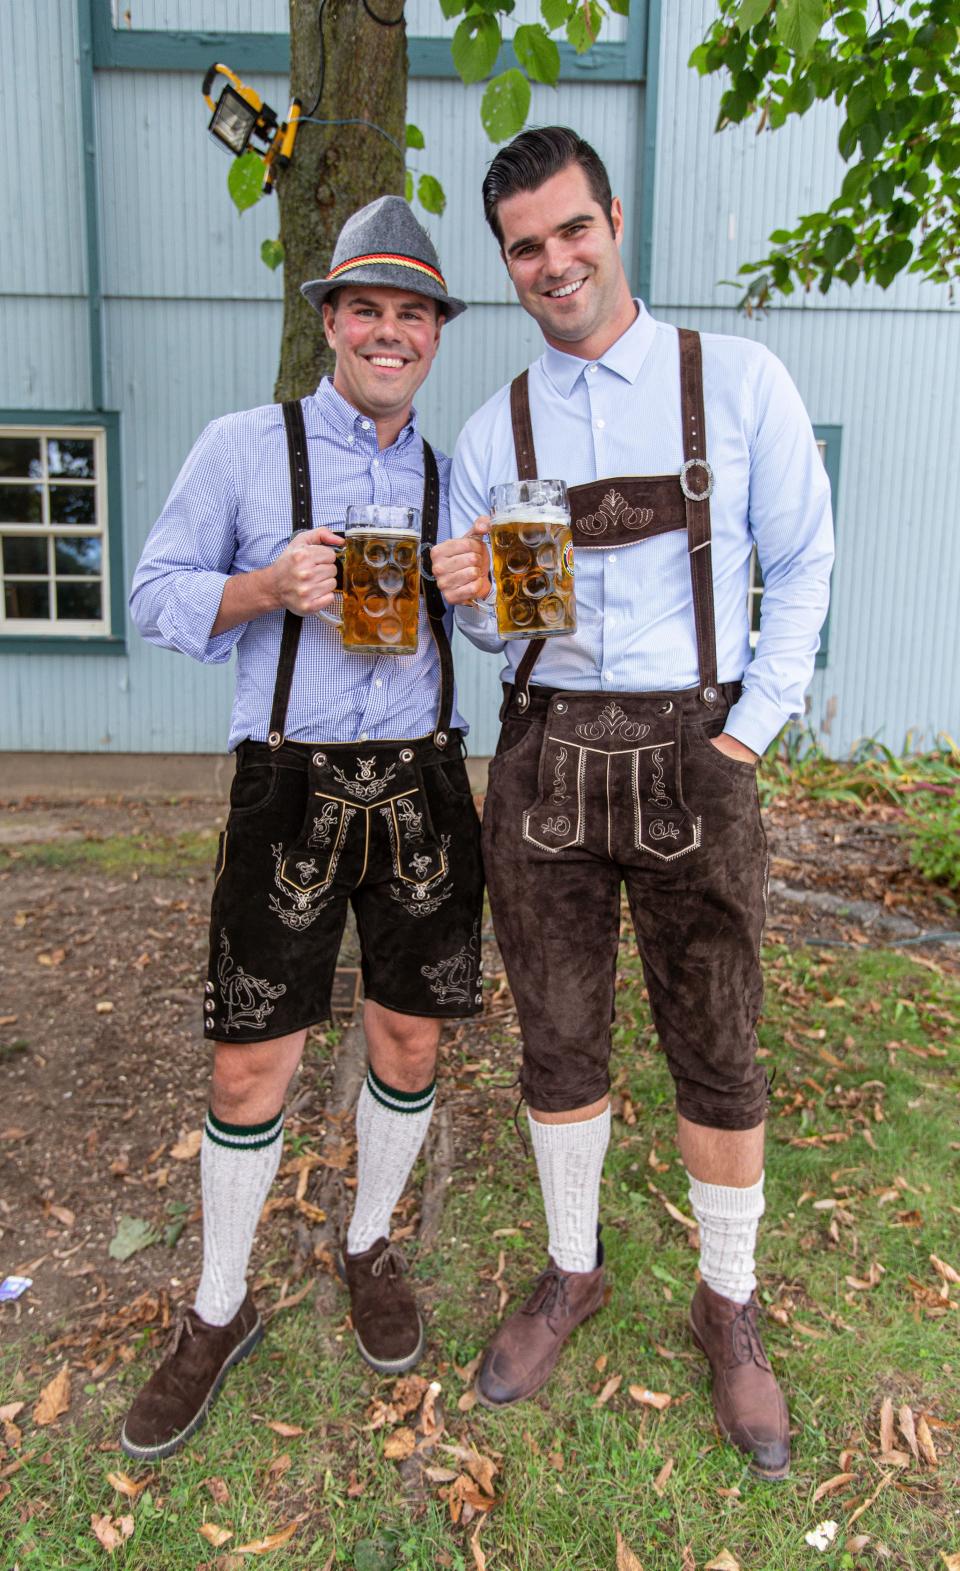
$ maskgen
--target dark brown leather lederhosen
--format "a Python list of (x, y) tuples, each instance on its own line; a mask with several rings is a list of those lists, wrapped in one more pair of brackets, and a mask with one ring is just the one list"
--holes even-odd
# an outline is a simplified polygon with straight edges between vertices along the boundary
[[(644, 703), (644, 694), (565, 692), (552, 701), (542, 743), (538, 800), (524, 812), (523, 839), (543, 857), (602, 855), (627, 865), (648, 855), (667, 861), (695, 850), (700, 842), (700, 823), (683, 802), (680, 762), (681, 703)], [(636, 548), (649, 538), (674, 530), (686, 530), (698, 657), (698, 699), (708, 714), (719, 702), (711, 553), (710, 496), (715, 482), (707, 458), (700, 337), (695, 331), (680, 330), (678, 339), (684, 464), (675, 475), (607, 477), (568, 489), (575, 551)], [(526, 371), (511, 384), (511, 413), (519, 479), (535, 479), (537, 471)], [(532, 639), (517, 668), (510, 709), (521, 715), (529, 708), (529, 681), (545, 640)]]

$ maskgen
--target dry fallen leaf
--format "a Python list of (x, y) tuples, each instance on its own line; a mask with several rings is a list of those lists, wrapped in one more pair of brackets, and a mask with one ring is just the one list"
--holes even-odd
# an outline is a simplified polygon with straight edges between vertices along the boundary
[(601, 1391), (597, 1397), (595, 1405), (602, 1406), (617, 1392), (622, 1382), (623, 1377), (621, 1373), (609, 1378), (605, 1383)]
[(954, 1284), (960, 1284), (960, 1273), (948, 1263), (939, 1258), (935, 1254), (931, 1254), (929, 1258), (935, 1270), (942, 1278), (946, 1282)]
[(107, 1481), (116, 1490), (130, 1500), (136, 1500), (151, 1480), (136, 1481), (123, 1473), (109, 1472), (107, 1476)]
[(419, 1426), (426, 1438), (431, 1438), (439, 1434), (444, 1428), (442, 1415), (438, 1418), (436, 1414), (436, 1404), (442, 1389), (440, 1381), (432, 1381), (424, 1396), (419, 1422)]
[(9, 1422), (15, 1419), (25, 1406), (25, 1402), (21, 1401), (17, 1401), (0, 1406), (0, 1422)]
[(68, 1409), (70, 1401), (70, 1374), (68, 1366), (64, 1365), (55, 1377), (43, 1389), (33, 1412), (33, 1421), (40, 1426), (46, 1426), (52, 1423)]
[(706, 1564), (704, 1571), (741, 1571), (740, 1564), (728, 1549), (723, 1548), (715, 1558)]
[(827, 1480), (816, 1489), (812, 1498), (814, 1503), (818, 1502), (821, 1498), (834, 1493), (855, 1478), (855, 1474), (848, 1472), (842, 1472)]
[(287, 1543), (294, 1535), (303, 1521), (303, 1517), (298, 1517), (277, 1532), (260, 1539), (236, 1546), (235, 1553), (240, 1554), (253, 1554), (258, 1555), (266, 1553)]
[(916, 1422), (916, 1435), (918, 1444), (924, 1460), (931, 1466), (937, 1466), (939, 1459), (935, 1447), (930, 1429), (925, 1416), (921, 1415)]
[(691, 1544), (688, 1543), (683, 1546), (681, 1571), (696, 1571), (696, 1566)]
[(941, 1556), (947, 1571), (960, 1571), (960, 1552), (948, 1553), (941, 1550)]
[(229, 1492), (228, 1487), (224, 1479), (218, 1476), (213, 1476), (202, 1480), (215, 1504), (223, 1505), (229, 1502)]
[(459, 1411), (464, 1413), (470, 1411), (477, 1403), (478, 1398), (475, 1389), (470, 1389), (462, 1394), (458, 1400), (457, 1406)]
[(207, 1521), (198, 1530), (201, 1536), (205, 1538), (214, 1548), (220, 1548), (234, 1536), (233, 1531)]
[(304, 1435), (305, 1431), (303, 1427), (291, 1424), (281, 1421), (268, 1421), (266, 1423), (267, 1427), (283, 1438), (293, 1438)]
[(883, 1400), (880, 1413), (880, 1450), (885, 1453), (894, 1450), (894, 1430), (893, 1407), (892, 1399), (888, 1397)]
[(182, 1136), (178, 1143), (171, 1148), (170, 1154), (176, 1161), (186, 1161), (195, 1158), (200, 1151), (202, 1140), (202, 1129), (195, 1129)]
[(132, 1535), (134, 1528), (134, 1517), (127, 1515), (114, 1519), (108, 1514), (99, 1515), (95, 1513), (91, 1515), (91, 1527), (98, 1541), (107, 1552), (112, 1554), (124, 1540)]
[(670, 1456), (664, 1464), (653, 1481), (653, 1489), (660, 1496), (664, 1495), (665, 1486), (673, 1470), (675, 1464), (674, 1459)]
[(623, 1538), (618, 1528), (616, 1544), (616, 1571), (643, 1571), (641, 1563), (636, 1555)]
[(899, 1427), (915, 1459), (919, 1462), (919, 1452), (913, 1415), (910, 1406), (905, 1404), (899, 1409), (898, 1420)]
[(630, 1385), (629, 1390), (629, 1395), (636, 1403), (652, 1407), (661, 1412), (671, 1405), (672, 1398), (669, 1393), (655, 1392), (636, 1385)]
[(471, 1456), (467, 1456), (464, 1460), (464, 1464), (468, 1473), (485, 1493), (493, 1499), (494, 1489), (493, 1479), (498, 1470), (496, 1464), (489, 1458), (481, 1454), (476, 1453)]
[(413, 1452), (416, 1446), (416, 1436), (412, 1430), (406, 1427), (400, 1427), (387, 1436), (384, 1446), (384, 1455), (387, 1459), (401, 1461), (409, 1457)]
[(484, 1518), (481, 1518), (473, 1535), (469, 1541), (471, 1550), (475, 1563), (476, 1571), (486, 1571), (486, 1557), (479, 1543), (479, 1536), (481, 1528), (483, 1524)]

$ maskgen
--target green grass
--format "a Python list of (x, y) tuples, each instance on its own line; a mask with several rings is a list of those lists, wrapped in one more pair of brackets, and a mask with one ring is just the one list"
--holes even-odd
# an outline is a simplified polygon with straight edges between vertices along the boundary
[[(480, 1538), (489, 1571), (614, 1571), (618, 1529), (647, 1571), (681, 1571), (686, 1545), (699, 1571), (726, 1546), (746, 1571), (873, 1568), (934, 1571), (942, 1552), (960, 1552), (960, 1496), (955, 1458), (960, 1430), (933, 1429), (940, 1466), (903, 1468), (852, 1528), (871, 1539), (864, 1551), (847, 1551), (847, 1516), (890, 1472), (877, 1461), (879, 1408), (884, 1396), (950, 1423), (958, 1418), (960, 1310), (931, 1317), (924, 1292), (939, 1289), (931, 1253), (960, 1269), (960, 1196), (957, 1182), (960, 986), (928, 962), (888, 952), (775, 949), (767, 950), (767, 999), (760, 1043), (776, 1076), (769, 1128), (766, 1217), (760, 1245), (761, 1292), (769, 1308), (766, 1344), (789, 1396), (795, 1433), (793, 1475), (779, 1486), (756, 1481), (714, 1431), (703, 1363), (692, 1352), (684, 1324), (696, 1254), (650, 1184), (687, 1212), (686, 1186), (674, 1145), (671, 1084), (651, 1034), (636, 960), (624, 959), (617, 1028), (615, 1113), (629, 1096), (637, 1123), (615, 1118), (602, 1204), (612, 1295), (606, 1309), (578, 1332), (542, 1397), (502, 1415), (456, 1408), (464, 1387), (452, 1368), (478, 1353), (495, 1323), (499, 1255), (513, 1301), (543, 1262), (544, 1232), (532, 1161), (524, 1158), (510, 1123), (512, 1092), (490, 1090), (492, 1115), (467, 1122), (437, 1250), (411, 1260), (420, 1289), (432, 1296), (430, 1350), (420, 1372), (442, 1381), (448, 1441), (472, 1442), (498, 1461), (497, 1498)], [(303, 1567), (382, 1571), (476, 1570), (467, 1528), (453, 1525), (435, 1484), (418, 1496), (383, 1450), (386, 1431), (368, 1428), (366, 1407), (393, 1388), (360, 1365), (342, 1320), (320, 1320), (307, 1303), (277, 1317), (258, 1356), (232, 1376), (210, 1423), (187, 1452), (151, 1471), (149, 1490), (130, 1506), (105, 1481), (108, 1470), (139, 1471), (102, 1449), (156, 1355), (150, 1349), (96, 1386), (81, 1418), (38, 1432), (27, 1417), (39, 1390), (58, 1365), (37, 1347), (0, 1354), (0, 1402), (25, 1399), (23, 1449), (39, 1455), (14, 1476), (0, 1512), (4, 1568), (82, 1571), (108, 1563), (90, 1534), (90, 1513), (131, 1511), (136, 1530), (111, 1563), (144, 1571), (255, 1564), (209, 1548), (197, 1531), (206, 1519), (233, 1529), (232, 1546), (275, 1530), (305, 1512), (298, 1536), (264, 1563)], [(503, 1063), (466, 1077), (458, 1053), (475, 1065), (485, 1050), (467, 1037), (449, 1062), (449, 1085), (506, 1080)], [(664, 1414), (635, 1406), (627, 1393), (631, 1383), (672, 1394)], [(834, 1546), (820, 1555), (803, 1535), (826, 1518), (841, 1524)], [(815, 1487), (842, 1470), (855, 1474), (847, 1489), (814, 1503)], [(260, 1420), (281, 1419), (304, 1427), (303, 1437), (279, 1438)], [(873, 1260), (886, 1268), (875, 1288), (857, 1292), (845, 1278), (866, 1279)], [(596, 1406), (596, 1391), (614, 1373), (624, 1384), (604, 1407)], [(203, 1482), (212, 1476), (226, 1481), (230, 1500), (217, 1507)], [(652, 1483), (669, 1457), (674, 1465), (660, 1497)], [(291, 1464), (279, 1477), (267, 1469), (283, 1453)], [(442, 1443), (426, 1461), (447, 1466)]]
[(150, 874), (157, 876), (180, 876), (191, 873), (208, 874), (212, 868), (217, 845), (217, 834), (212, 831), (185, 831), (175, 835), (152, 833), (113, 836), (72, 841), (27, 843), (13, 848), (0, 848), (0, 872), (20, 866), (65, 870), (92, 868), (108, 876), (124, 876)]

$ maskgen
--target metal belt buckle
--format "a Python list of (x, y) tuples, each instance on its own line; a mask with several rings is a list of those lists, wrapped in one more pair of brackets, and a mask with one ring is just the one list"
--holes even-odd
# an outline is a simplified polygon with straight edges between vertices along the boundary
[[(689, 459), (683, 464), (679, 473), (679, 480), (682, 492), (686, 498), (692, 501), (700, 501), (708, 499), (713, 493), (715, 482), (714, 473), (710, 464), (705, 458), (694, 457)], [(704, 469), (706, 476), (706, 484), (704, 489), (698, 491), (691, 488), (687, 478), (690, 471), (695, 468)]]

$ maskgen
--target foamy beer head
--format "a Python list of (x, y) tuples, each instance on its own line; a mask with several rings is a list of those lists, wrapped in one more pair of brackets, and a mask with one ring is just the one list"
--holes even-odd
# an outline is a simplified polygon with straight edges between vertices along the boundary
[(416, 508), (366, 506), (348, 508), (343, 567), (342, 636), (344, 648), (354, 652), (381, 654), (412, 654), (417, 649), (420, 605), (419, 559), (420, 549), (420, 515)]
[(572, 536), (565, 484), (561, 481), (539, 479), (505, 483), (491, 488), (491, 545), (499, 634), (504, 639), (551, 637), (572, 632), (576, 627)]

